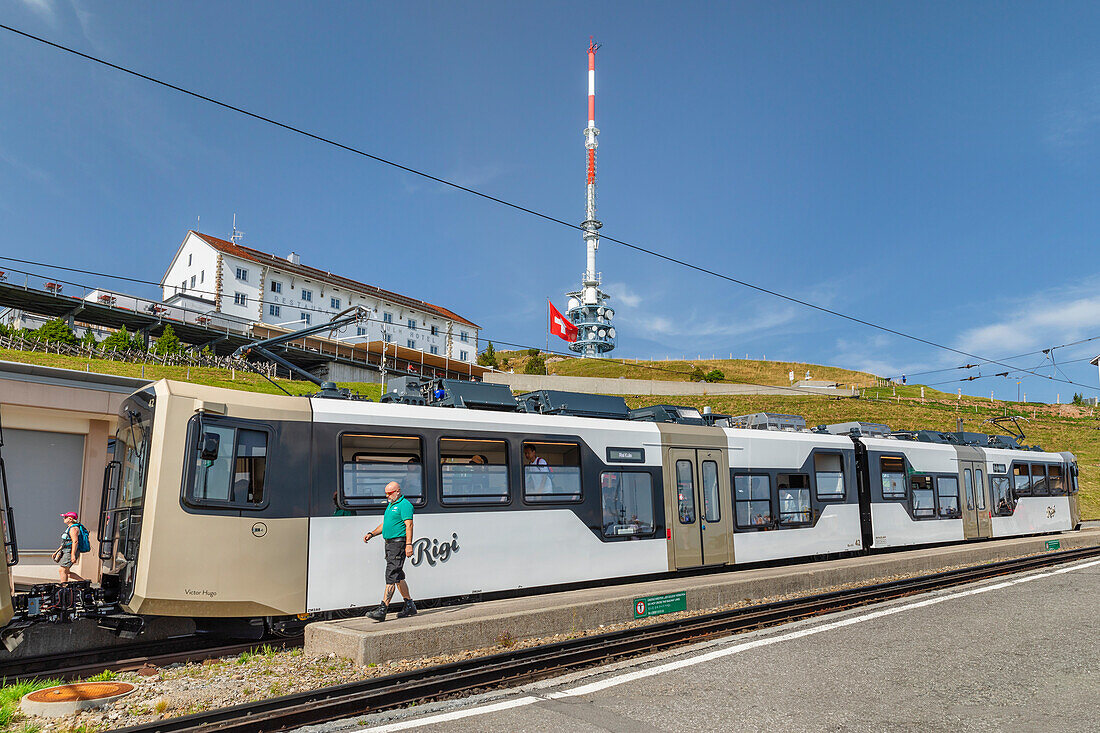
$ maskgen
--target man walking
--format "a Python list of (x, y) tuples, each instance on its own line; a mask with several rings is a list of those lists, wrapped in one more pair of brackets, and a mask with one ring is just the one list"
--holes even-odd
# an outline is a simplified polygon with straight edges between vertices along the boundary
[(369, 542), (374, 536), (381, 534), (385, 543), (386, 572), (385, 577), (386, 587), (381, 605), (367, 616), (377, 621), (384, 621), (396, 586), (404, 600), (404, 606), (397, 614), (398, 618), (415, 615), (417, 610), (408, 590), (403, 569), (404, 559), (412, 555), (413, 521), (413, 506), (401, 493), (401, 486), (396, 482), (389, 482), (384, 489), (388, 503), (384, 512), (383, 522), (364, 536), (364, 543)]

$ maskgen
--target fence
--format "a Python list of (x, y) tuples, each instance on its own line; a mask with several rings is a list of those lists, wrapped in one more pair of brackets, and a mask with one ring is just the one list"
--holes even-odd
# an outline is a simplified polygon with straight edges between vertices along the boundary
[(99, 359), (148, 365), (208, 367), (226, 369), (234, 369), (256, 373), (272, 378), (277, 377), (276, 364), (255, 363), (242, 359), (205, 353), (194, 348), (188, 348), (178, 353), (161, 355), (135, 350), (102, 350), (81, 344), (74, 345), (61, 342), (46, 342), (22, 334), (14, 335), (0, 334), (0, 348), (54, 354), (89, 359)]

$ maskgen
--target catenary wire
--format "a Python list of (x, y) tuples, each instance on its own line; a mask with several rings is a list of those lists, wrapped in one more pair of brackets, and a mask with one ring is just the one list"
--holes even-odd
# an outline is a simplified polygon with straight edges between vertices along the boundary
[[(999, 358), (1003, 360), (1015, 359), (1035, 354), (1046, 353), (1052, 353), (1057, 349), (1062, 349), (1093, 341), (1100, 340), (1100, 335), (1098, 335), (1054, 346)], [(894, 380), (904, 377), (911, 377), (957, 370), (975, 368), (991, 362), (986, 361), (975, 364), (967, 364), (920, 371), (907, 372), (887, 378)]]
[[(518, 211), (579, 231), (585, 231), (583, 227), (525, 206), (509, 201), (402, 164), (303, 129), (245, 109), (100, 58), (1, 23), (1, 29), (93, 62), (277, 127), (453, 188)], [(887, 333), (971, 358), (1012, 368), (1012, 365), (984, 357), (876, 323), (807, 301), (715, 271), (709, 268), (604, 234), (601, 239), (619, 244), (632, 250), (768, 295)], [(1093, 390), (1095, 387), (1068, 380), (1058, 380)]]
[[(175, 289), (175, 286), (161, 282), (54, 264), (0, 255), (0, 260), (9, 261), (106, 278), (147, 285), (154, 285), (162, 288), (167, 287)], [(995, 363), (1007, 367), (1013, 372), (1026, 372), (1038, 378), (1063, 382), (1091, 389), (1096, 389), (1068, 379), (1058, 379), (1033, 371), (1044, 365), (1041, 364), (1031, 369), (1017, 367), (1013, 365), (1005, 364), (1004, 360), (1017, 358), (1035, 353), (1042, 353), (1053, 349), (1046, 349), (1009, 357), (1001, 357), (1001, 360), (986, 360), (981, 363)], [(331, 316), (333, 311), (313, 306), (287, 306), (291, 309)], [(668, 373), (685, 374), (681, 371), (650, 365), (635, 364), (635, 366)], [(485, 337), (485, 340), (522, 348), (540, 348)], [(186, 292), (217, 296), (218, 292), (199, 288), (187, 288)], [(60, 278), (53, 278), (57, 281), (83, 288), (94, 289), (88, 284), (67, 281)], [(13, 268), (9, 268), (14, 272), (32, 275), (39, 278), (46, 279), (44, 275)], [(1094, 337), (1051, 348), (1060, 348), (1090, 341), (1100, 337)], [(593, 357), (603, 361), (622, 364), (622, 360), (603, 357)], [(573, 355), (540, 349), (556, 355), (569, 356)], [(430, 328), (416, 327), (411, 330), (430, 331)], [(387, 324), (387, 322), (370, 318), (365, 320)], [(734, 382), (730, 380), (722, 380), (731, 383), (752, 384), (747, 382)], [(949, 380), (935, 384), (946, 384), (957, 380)], [(974, 381), (964, 378), (956, 381)], [(776, 385), (752, 385), (774, 387)], [(927, 373), (934, 373), (941, 370), (934, 370)], [(806, 391), (811, 395), (816, 392)], [(912, 377), (922, 373), (914, 373)], [(799, 389), (793, 387), (787, 389)]]
[[(763, 384), (722, 378), (713, 383), (739, 384), (783, 391), (804, 395), (821, 395), (822, 393), (812, 388)], [(573, 354), (541, 348), (530, 345), (484, 336), (484, 340), (525, 350), (534, 349), (549, 355), (575, 358)], [(44, 275), (38, 273), (16, 268), (8, 268), (13, 272), (29, 275), (43, 279), (51, 279), (60, 283), (90, 290), (97, 289), (87, 284)], [(690, 372), (662, 367), (652, 364), (635, 363), (631, 366), (681, 376), (688, 376)], [(376, 318), (366, 317), (360, 320), (387, 325), (396, 325), (409, 330), (430, 332), (431, 327), (417, 326), (410, 329), (407, 325), (395, 324)], [(107, 278), (116, 278), (116, 276), (104, 273), (39, 263), (40, 266), (71, 270)], [(332, 317), (333, 311), (314, 307), (298, 306), (286, 306), (297, 310), (313, 312)], [(159, 284), (152, 281), (118, 275), (116, 279), (145, 284)], [(631, 364), (625, 360), (602, 357), (593, 357), (594, 360), (618, 364)], [(212, 291), (189, 289), (190, 291), (213, 295)], [(0, 259), (11, 260), (16, 258), (0, 256)], [(188, 312), (197, 312), (190, 309), (179, 308)]]

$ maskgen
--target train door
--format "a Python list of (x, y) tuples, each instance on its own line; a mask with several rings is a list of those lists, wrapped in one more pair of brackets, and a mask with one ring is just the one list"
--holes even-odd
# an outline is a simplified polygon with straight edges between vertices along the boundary
[(666, 485), (671, 487), (669, 520), (674, 568), (680, 569), (725, 563), (731, 561), (728, 546), (731, 509), (729, 494), (729, 469), (723, 453), (718, 450), (705, 450), (669, 448), (666, 454)]
[(960, 481), (962, 495), (959, 499), (964, 529), (965, 539), (987, 538), (992, 537), (991, 520), (986, 482), (984, 456), (977, 449), (958, 446)]
[(1063, 470), (1063, 490), (1067, 495), (1070, 514), (1070, 529), (1076, 529), (1081, 521), (1079, 512), (1078, 499), (1078, 489), (1079, 473), (1076, 460), (1072, 453), (1060, 453), (1064, 459)]

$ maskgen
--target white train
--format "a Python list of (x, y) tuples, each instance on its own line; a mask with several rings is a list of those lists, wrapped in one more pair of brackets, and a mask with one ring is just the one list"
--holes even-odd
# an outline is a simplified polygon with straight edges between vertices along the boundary
[[(248, 620), (255, 627), (284, 630), (312, 619), (377, 605), (383, 576), (382, 551), (361, 538), (378, 523), (385, 503), (382, 486), (396, 479), (416, 508), (414, 556), (405, 568), (416, 599), (439, 599), (794, 558), (810, 558), (918, 545), (1070, 530), (1077, 526), (1077, 464), (1072, 454), (1044, 452), (973, 434), (892, 433), (884, 426), (855, 423), (809, 431), (793, 416), (704, 417), (691, 408), (660, 406), (629, 412), (621, 398), (545, 392), (515, 398), (502, 386), (462, 382), (412, 383), (380, 402), (264, 395), (163, 380), (131, 396), (122, 408), (114, 462), (107, 474), (100, 532), (106, 591), (130, 614)], [(524, 456), (530, 449), (548, 465), (532, 465)]]

